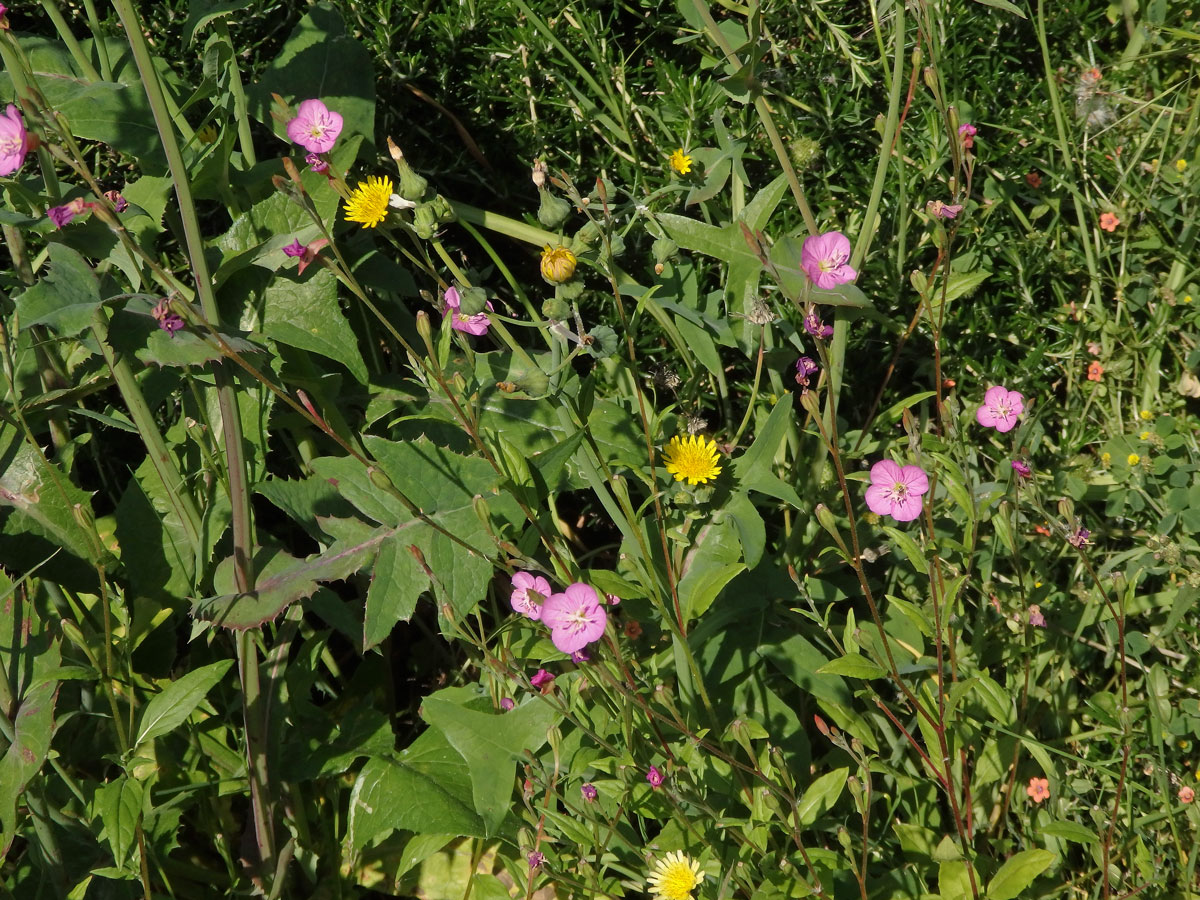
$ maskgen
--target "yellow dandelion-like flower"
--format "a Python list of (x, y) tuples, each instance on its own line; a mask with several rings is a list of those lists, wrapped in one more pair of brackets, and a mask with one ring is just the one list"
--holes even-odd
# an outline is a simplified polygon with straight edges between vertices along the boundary
[(1147, 422), (1153, 418), (1153, 413), (1148, 410), (1143, 410), (1139, 412), (1139, 417)]
[(546, 280), (553, 284), (562, 284), (569, 280), (573, 275), (576, 269), (577, 259), (571, 250), (563, 246), (552, 248), (545, 244), (540, 264), (541, 273)]
[(1140, 440), (1145, 441), (1149, 440), (1151, 436), (1151, 432), (1147, 430), (1142, 432), (1141, 432), (1139, 436)]
[(373, 228), (385, 220), (389, 209), (389, 202), (394, 190), (393, 183), (390, 178), (374, 176), (359, 184), (345, 203), (345, 217), (347, 221), (359, 223), (367, 228)]
[(1175, 166), (1178, 172), (1182, 173), (1187, 169), (1188, 163), (1186, 159), (1181, 158), (1175, 161)]
[(699, 436), (691, 436), (683, 438), (677, 435), (671, 439), (663, 455), (666, 469), (678, 481), (687, 481), (688, 485), (702, 484), (714, 479), (723, 470), (717, 464), (718, 454), (715, 442), (708, 438)]
[(1184, 296), (1183, 301), (1185, 304), (1189, 304), (1193, 302), (1193, 297), (1189, 294)]
[(1102, 452), (1100, 459), (1101, 463), (1104, 467), (1108, 467), (1111, 463), (1111, 454), (1108, 452)]
[(655, 896), (664, 900), (691, 900), (691, 892), (700, 884), (704, 877), (697, 862), (680, 851), (673, 851), (656, 862), (647, 880), (648, 886)]
[(1135, 453), (1130, 453), (1127, 458), (1128, 465), (1132, 466), (1136, 466), (1141, 462), (1141, 458), (1139, 454)]
[(673, 170), (680, 174), (685, 175), (690, 173), (693, 161), (691, 156), (684, 153), (683, 148), (678, 148), (670, 155), (669, 162)]

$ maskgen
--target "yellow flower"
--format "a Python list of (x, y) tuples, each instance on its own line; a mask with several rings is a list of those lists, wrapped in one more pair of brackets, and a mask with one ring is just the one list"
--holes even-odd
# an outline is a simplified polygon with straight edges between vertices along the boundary
[(680, 851), (674, 851), (657, 861), (648, 878), (648, 886), (655, 896), (664, 900), (691, 900), (691, 892), (700, 884), (704, 877), (697, 862)]
[(393, 183), (390, 178), (373, 176), (358, 185), (345, 203), (345, 217), (347, 221), (360, 223), (367, 228), (374, 227), (383, 222), (388, 213), (390, 199), (394, 191)]
[(681, 147), (674, 151), (669, 158), (669, 162), (672, 168), (678, 173), (684, 175), (688, 174), (691, 170), (693, 160), (691, 156), (685, 154)]
[(1139, 417), (1147, 422), (1153, 418), (1153, 413), (1148, 410), (1143, 410), (1139, 412)]
[(542, 254), (540, 266), (543, 277), (552, 284), (562, 284), (569, 280), (575, 272), (578, 258), (568, 248), (561, 246), (555, 248), (545, 245)]
[(1187, 169), (1188, 164), (1187, 160), (1181, 158), (1175, 161), (1175, 167), (1179, 173), (1183, 173)]
[(718, 456), (715, 442), (708, 438), (697, 436), (682, 437), (676, 436), (671, 439), (663, 455), (666, 469), (678, 481), (687, 481), (689, 485), (701, 484), (714, 479), (723, 470), (717, 464)]
[(1193, 297), (1189, 294), (1184, 296), (1183, 301), (1185, 304), (1189, 304), (1193, 302)]
[(196, 131), (195, 135), (197, 140), (203, 144), (212, 144), (217, 140), (218, 134), (218, 130), (215, 124), (209, 123)]
[(1151, 435), (1150, 431), (1146, 430), (1146, 431), (1141, 432), (1139, 436), (1140, 440), (1145, 441), (1149, 440)]
[(1127, 463), (1131, 466), (1135, 466), (1139, 464), (1142, 458), (1136, 453), (1130, 453), (1127, 458)]
[(1111, 454), (1108, 452), (1102, 452), (1100, 459), (1102, 466), (1107, 467), (1111, 464)]

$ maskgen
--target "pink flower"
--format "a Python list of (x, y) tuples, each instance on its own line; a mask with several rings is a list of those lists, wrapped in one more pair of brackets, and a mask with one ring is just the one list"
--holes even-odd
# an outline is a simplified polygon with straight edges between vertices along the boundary
[(928, 202), (926, 208), (928, 213), (933, 216), (949, 219), (954, 219), (962, 210), (964, 206), (955, 204), (947, 204), (939, 200), (933, 200)]
[(1193, 802), (1195, 798), (1195, 792), (1193, 788), (1185, 785), (1180, 788), (1178, 792), (1178, 797), (1181, 802), (1185, 804), (1189, 804)]
[(78, 216), (83, 214), (91, 208), (92, 204), (86, 202), (81, 198), (76, 198), (63, 205), (47, 209), (47, 215), (59, 230)]
[(598, 791), (594, 785), (590, 783), (586, 783), (581, 786), (581, 793), (585, 801), (589, 802), (593, 802), (597, 799)]
[(513, 699), (508, 697), (505, 697), (500, 700), (500, 708), (504, 711), (510, 711), (515, 708), (515, 703)]
[(977, 422), (985, 427), (993, 427), (1003, 434), (1014, 429), (1017, 419), (1024, 410), (1023, 397), (1021, 393), (1009, 390), (1002, 386), (994, 386), (985, 393), (984, 401), (976, 413)]
[(305, 252), (305, 245), (301, 244), (299, 240), (295, 239), (293, 243), (282, 248), (285, 255), (295, 258), (302, 257)]
[(116, 212), (121, 213), (125, 211), (128, 207), (128, 202), (118, 190), (110, 190), (105, 192), (103, 196), (112, 203)]
[(1022, 480), (1030, 480), (1032, 477), (1032, 469), (1024, 460), (1014, 459), (1010, 462), (1012, 468)]
[(525, 572), (518, 572), (512, 576), (513, 591), (510, 596), (510, 604), (515, 611), (533, 620), (539, 620), (542, 616), (542, 604), (551, 594), (551, 588), (546, 578)]
[(556, 648), (565, 653), (570, 654), (582, 649), (602, 636), (606, 627), (607, 615), (593, 588), (584, 583), (572, 583), (561, 593), (552, 594), (543, 604), (542, 621), (550, 627), (552, 640)]
[(536, 869), (542, 866), (545, 859), (544, 854), (538, 851), (534, 851), (528, 854), (528, 863), (531, 869)]
[(329, 110), (320, 99), (310, 99), (302, 102), (299, 106), (297, 116), (288, 123), (286, 131), (290, 139), (312, 153), (324, 153), (329, 151), (333, 146), (342, 129), (343, 121), (341, 114)]
[(850, 241), (841, 232), (828, 232), (815, 236), (806, 237), (802, 247), (801, 265), (812, 282), (820, 289), (827, 290), (840, 284), (853, 281), (857, 276), (857, 272), (847, 264), (851, 253)]
[(803, 326), (806, 332), (817, 339), (827, 340), (833, 336), (834, 330), (832, 326), (824, 325), (817, 312), (816, 305), (811, 305), (803, 320)]
[(329, 171), (329, 163), (317, 154), (311, 152), (305, 156), (305, 162), (309, 165), (311, 169), (319, 174), (323, 174)]
[(927, 474), (919, 467), (912, 465), (902, 467), (890, 460), (881, 460), (873, 465), (870, 472), (872, 484), (867, 488), (865, 496), (867, 504), (871, 511), (880, 515), (891, 515), (896, 521), (905, 522), (916, 519), (921, 513), (923, 504), (921, 498), (929, 489)]
[(1046, 620), (1040, 609), (1040, 605), (1034, 604), (1029, 606), (1028, 611), (1028, 622), (1030, 626), (1044, 628), (1046, 625)]
[(29, 139), (18, 106), (9, 104), (0, 119), (0, 176), (9, 176), (20, 168), (29, 149)]
[(646, 779), (654, 789), (656, 789), (661, 786), (664, 780), (664, 777), (662, 773), (657, 767), (652, 765), (647, 772)]
[(554, 681), (555, 676), (540, 668), (530, 680), (531, 685), (542, 693), (546, 693)]
[(977, 133), (977, 127), (969, 123), (964, 123), (959, 126), (958, 133), (963, 145), (964, 149), (972, 149), (973, 145), (974, 137)]
[[(460, 312), (461, 297), (457, 289), (452, 286), (444, 293), (445, 314), (451, 316), (451, 328), (465, 333), (478, 336), (487, 333), (490, 324), (487, 314), (482, 312), (472, 315), (467, 315)], [(492, 305), (489, 300), (486, 305), (489, 310), (493, 309)]]

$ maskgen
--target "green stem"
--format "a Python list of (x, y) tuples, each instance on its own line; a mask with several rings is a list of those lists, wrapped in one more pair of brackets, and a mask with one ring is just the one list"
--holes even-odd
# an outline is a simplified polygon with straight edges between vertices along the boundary
[(226, 20), (222, 17), (214, 22), (215, 31), (229, 46), (231, 55), (228, 69), (230, 90), (234, 101), (234, 113), (238, 126), (239, 144), (247, 168), (253, 167), (257, 162), (253, 142), (245, 92), (237, 62), (237, 54), (231, 38)]
[(106, 81), (113, 81), (113, 72), (107, 46), (101, 28), (95, 5), (94, 0), (84, 0), (85, 9), (101, 69), (101, 73)]
[(42, 5), (83, 76), (93, 82), (102, 80), (99, 74), (88, 59), (63, 16), (55, 0), (42, 0)]

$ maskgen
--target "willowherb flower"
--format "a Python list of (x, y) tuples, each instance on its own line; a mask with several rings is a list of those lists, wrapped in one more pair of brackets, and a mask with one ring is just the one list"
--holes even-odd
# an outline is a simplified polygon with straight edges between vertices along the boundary
[(964, 206), (956, 204), (947, 204), (939, 200), (932, 200), (927, 203), (926, 209), (929, 214), (933, 216), (948, 219), (955, 219), (962, 210)]
[(565, 588), (563, 592), (550, 595), (542, 606), (542, 620), (551, 630), (551, 638), (556, 648), (570, 655), (602, 637), (607, 623), (607, 614), (592, 587), (583, 583), (573, 583)]
[(323, 157), (316, 153), (311, 152), (306, 155), (305, 160), (306, 164), (315, 172), (319, 174), (326, 174), (329, 170), (329, 163)]
[(1030, 626), (1037, 627), (1046, 627), (1046, 620), (1040, 609), (1040, 605), (1034, 604), (1028, 607), (1028, 622)]
[(958, 134), (962, 143), (963, 148), (969, 150), (973, 148), (974, 138), (978, 131), (977, 127), (970, 123), (962, 123), (958, 129)]
[(914, 465), (901, 466), (890, 460), (881, 460), (873, 465), (870, 471), (871, 484), (866, 491), (865, 498), (870, 511), (880, 515), (888, 515), (901, 522), (913, 521), (920, 515), (923, 505), (922, 497), (929, 489), (927, 474), (919, 467)]
[(531, 869), (536, 869), (542, 866), (545, 860), (544, 854), (538, 851), (533, 851), (528, 854), (528, 863)]
[(684, 175), (689, 174), (691, 170), (693, 161), (691, 156), (685, 154), (682, 148), (678, 148), (673, 152), (669, 158), (669, 163), (672, 169), (679, 174)]
[(662, 454), (667, 472), (675, 477), (675, 481), (686, 481), (690, 485), (703, 484), (715, 479), (723, 469), (718, 464), (718, 454), (716, 444), (710, 438), (694, 435), (685, 438), (675, 435)]
[(576, 650), (569, 655), (572, 662), (577, 665), (590, 661), (590, 656), (585, 650)]
[(542, 693), (547, 693), (556, 677), (540, 667), (535, 674), (530, 680), (531, 685)]
[(1034, 803), (1040, 803), (1048, 799), (1050, 795), (1048, 779), (1044, 778), (1032, 777), (1029, 781), (1026, 791), (1027, 795), (1032, 799)]
[(176, 332), (185, 327), (185, 321), (180, 315), (172, 311), (169, 298), (163, 298), (153, 307), (152, 314), (158, 323), (159, 328), (167, 332), (173, 340)]
[[(486, 313), (480, 312), (473, 315), (466, 315), (460, 311), (461, 301), (461, 296), (457, 288), (451, 286), (446, 291), (443, 297), (444, 307), (443, 314), (451, 318), (451, 328), (469, 334), (477, 336), (485, 334), (489, 329), (490, 321)], [(488, 310), (493, 310), (492, 304), (488, 301), (486, 305)]]
[(515, 708), (515, 701), (511, 698), (505, 697), (500, 700), (499, 705), (502, 710), (507, 712)]
[(533, 620), (539, 620), (542, 615), (542, 604), (552, 593), (550, 585), (546, 578), (526, 572), (517, 572), (512, 577), (511, 581), (513, 588), (510, 598), (510, 604), (515, 611)]
[(584, 800), (588, 802), (593, 802), (597, 799), (598, 791), (594, 785), (590, 783), (586, 783), (581, 786), (581, 794)]
[(1075, 532), (1067, 537), (1068, 543), (1077, 549), (1081, 549), (1085, 546), (1089, 544), (1090, 532), (1087, 528), (1080, 526)]
[(1017, 419), (1024, 411), (1023, 394), (1010, 390), (1002, 386), (994, 386), (985, 393), (984, 402), (976, 411), (977, 422), (985, 427), (993, 427), (1001, 433), (1007, 433), (1015, 427)]
[(647, 880), (647, 886), (658, 900), (691, 900), (692, 893), (703, 880), (704, 876), (700, 869), (698, 862), (680, 851), (672, 851), (656, 862)]
[(796, 368), (795, 381), (807, 389), (811, 378), (819, 372), (819, 367), (817, 363), (809, 357), (803, 356), (796, 361), (795, 368)]
[(110, 190), (103, 193), (103, 196), (112, 203), (116, 212), (121, 213), (125, 211), (129, 206), (128, 202), (118, 190)]
[(1024, 460), (1014, 459), (1011, 462), (1011, 467), (1023, 481), (1032, 479), (1032, 469)]
[(857, 273), (848, 263), (851, 252), (850, 241), (841, 233), (835, 231), (807, 237), (803, 244), (801, 254), (801, 266), (814, 284), (820, 289), (828, 290), (840, 284), (851, 282), (857, 277)]
[(312, 153), (326, 153), (333, 147), (342, 129), (343, 119), (339, 113), (329, 110), (320, 99), (310, 99), (302, 102), (299, 106), (296, 117), (289, 122), (286, 129), (290, 139)]
[(386, 219), (388, 212), (390, 199), (394, 189), (392, 179), (383, 177), (373, 176), (359, 183), (344, 204), (346, 221), (359, 223), (367, 228), (375, 227)]
[(809, 309), (803, 320), (803, 327), (807, 333), (816, 338), (823, 340), (827, 340), (833, 336), (834, 330), (832, 326), (823, 324), (819, 316), (815, 305), (809, 307)]
[(655, 790), (662, 785), (664, 781), (664, 775), (656, 766), (651, 765), (648, 770), (646, 775), (646, 779)]
[(16, 105), (8, 104), (6, 110), (0, 117), (0, 176), (9, 176), (20, 168), (30, 148), (30, 140), (25, 127), (21, 113)]
[(285, 255), (295, 258), (302, 257), (305, 251), (305, 246), (298, 239), (294, 239), (293, 243), (283, 247), (282, 250)]

